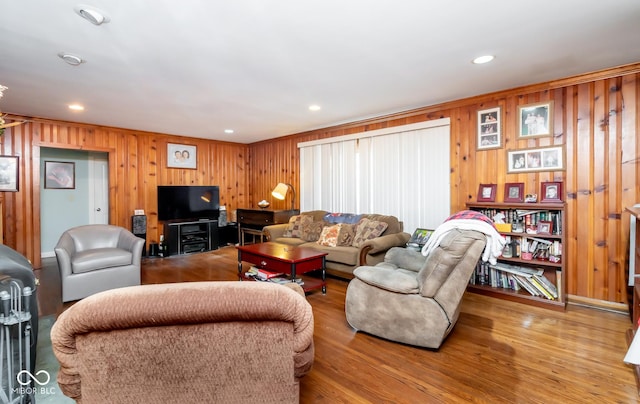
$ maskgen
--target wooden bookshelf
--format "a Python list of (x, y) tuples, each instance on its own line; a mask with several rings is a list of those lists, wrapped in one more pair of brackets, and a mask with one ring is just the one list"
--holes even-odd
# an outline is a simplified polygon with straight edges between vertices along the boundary
[[(487, 274), (486, 265), (484, 271), (480, 271), (481, 281), (474, 277), (468, 287), (469, 291), (494, 297), (553, 310), (564, 311), (566, 307), (566, 300), (565, 261), (562, 249), (565, 245), (565, 232), (564, 228), (565, 214), (565, 203), (503, 203), (475, 202), (466, 204), (468, 209), (479, 211), (491, 218), (496, 214), (501, 212), (505, 214), (505, 222), (510, 223), (513, 230), (515, 223), (520, 223), (521, 231), (499, 231), (502, 235), (509, 239), (514, 246), (510, 251), (512, 256), (503, 256), (498, 259), (498, 263), (528, 269), (543, 270), (542, 275), (556, 287), (558, 296), (553, 299), (541, 296), (535, 296), (522, 287), (516, 291), (509, 287), (491, 286), (496, 283), (494, 277), (502, 271), (492, 270), (491, 274)], [(530, 259), (523, 259), (521, 245), (530, 246), (532, 241), (536, 241), (536, 245), (554, 246), (539, 256), (535, 256), (535, 252), (531, 252), (534, 257)], [(540, 221), (553, 223), (550, 234), (537, 233)]]

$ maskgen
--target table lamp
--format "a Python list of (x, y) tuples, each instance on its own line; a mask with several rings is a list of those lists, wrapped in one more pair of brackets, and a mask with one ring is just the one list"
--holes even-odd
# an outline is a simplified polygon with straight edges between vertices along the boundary
[(290, 184), (286, 183), (278, 183), (277, 185), (272, 192), (272, 194), (275, 198), (280, 200), (284, 200), (289, 188), (291, 189), (292, 195), (291, 206), (291, 210), (294, 210), (295, 202), (295, 195), (296, 195), (294, 187)]

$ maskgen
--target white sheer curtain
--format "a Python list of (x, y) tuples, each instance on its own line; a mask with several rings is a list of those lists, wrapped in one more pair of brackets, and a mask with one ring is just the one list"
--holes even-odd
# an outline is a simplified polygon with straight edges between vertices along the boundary
[(301, 186), (300, 195), (301, 211), (320, 209), (334, 212), (353, 213), (374, 213), (394, 215), (404, 222), (405, 231), (410, 232), (419, 227), (435, 228), (449, 215), (450, 203), (450, 132), (449, 119), (438, 120), (310, 142), (299, 143)]

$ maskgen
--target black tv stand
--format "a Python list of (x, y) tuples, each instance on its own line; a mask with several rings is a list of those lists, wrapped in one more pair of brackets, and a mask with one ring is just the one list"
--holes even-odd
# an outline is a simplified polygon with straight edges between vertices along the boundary
[(218, 248), (218, 220), (206, 219), (199, 219), (197, 220), (172, 222), (168, 222), (164, 224), (165, 241), (167, 246), (167, 256), (209, 251)]

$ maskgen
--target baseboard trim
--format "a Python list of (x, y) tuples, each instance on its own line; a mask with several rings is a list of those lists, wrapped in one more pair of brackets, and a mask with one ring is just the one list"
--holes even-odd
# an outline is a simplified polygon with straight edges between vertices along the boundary
[(582, 306), (619, 313), (629, 315), (629, 309), (628, 304), (611, 302), (603, 300), (590, 298), (574, 295), (567, 295), (567, 303)]

